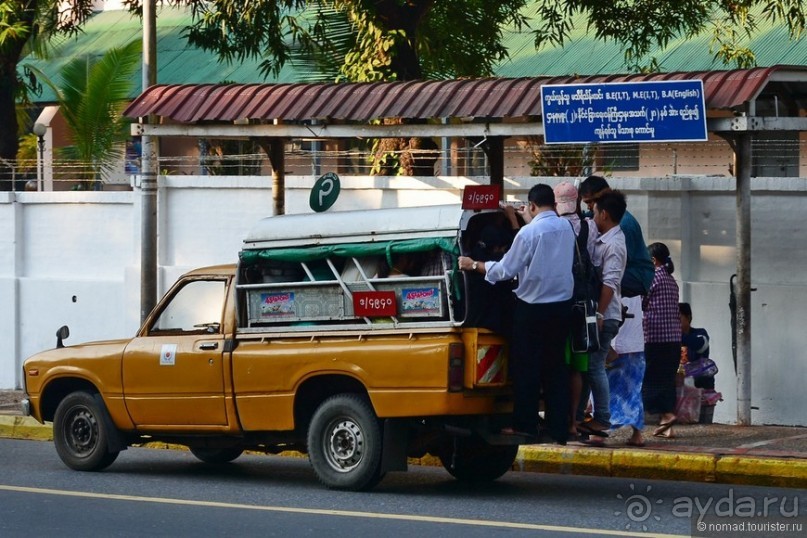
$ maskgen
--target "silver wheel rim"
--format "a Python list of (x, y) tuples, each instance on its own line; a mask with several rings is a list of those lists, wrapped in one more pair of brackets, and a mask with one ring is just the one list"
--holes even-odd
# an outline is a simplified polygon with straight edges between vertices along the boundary
[(363, 457), (365, 446), (365, 438), (361, 427), (353, 420), (346, 418), (340, 418), (331, 422), (327, 430), (327, 435), (324, 440), (324, 456), (330, 467), (339, 472), (346, 473), (352, 471), (360, 464)]

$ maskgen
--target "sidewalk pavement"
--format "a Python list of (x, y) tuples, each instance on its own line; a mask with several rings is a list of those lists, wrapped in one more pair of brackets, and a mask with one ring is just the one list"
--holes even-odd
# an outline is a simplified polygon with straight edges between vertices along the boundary
[[(520, 447), (515, 469), (526, 472), (552, 473), (642, 479), (657, 479), (782, 487), (807, 488), (807, 428), (779, 426), (740, 426), (719, 424), (674, 425), (675, 438), (669, 439), (656, 438), (651, 435), (655, 425), (649, 425), (644, 429), (646, 446), (642, 448), (628, 447), (629, 427), (613, 432), (602, 448), (582, 445), (528, 445)], [(21, 416), (19, 402), (22, 396), (21, 391), (0, 391), (0, 437), (23, 439), (52, 440), (52, 427), (50, 423), (42, 425), (30, 417)], [(409, 460), (412, 464), (441, 466), (440, 461), (432, 457)]]

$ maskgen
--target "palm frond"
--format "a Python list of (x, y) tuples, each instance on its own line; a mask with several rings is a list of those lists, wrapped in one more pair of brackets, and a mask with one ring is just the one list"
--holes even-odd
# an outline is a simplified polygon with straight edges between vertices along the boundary
[(64, 154), (89, 167), (87, 181), (93, 181), (105, 173), (111, 171), (124, 154), (123, 141), (129, 136), (126, 131), (127, 121), (120, 115), (132, 86), (132, 76), (140, 63), (141, 44), (138, 39), (123, 47), (111, 49), (99, 58), (88, 57), (75, 59), (62, 68), (60, 84), (56, 85), (40, 71), (36, 70), (37, 77), (53, 89), (70, 132), (73, 145), (64, 149)]
[(332, 82), (338, 78), (347, 53), (354, 48), (356, 36), (355, 29), (343, 11), (339, 11), (331, 7), (331, 2), (323, 1), (310, 2), (308, 10), (298, 18), (296, 26), (292, 27), (293, 42), (290, 48), (290, 62), (295, 68), (305, 72), (305, 79), (312, 82)]

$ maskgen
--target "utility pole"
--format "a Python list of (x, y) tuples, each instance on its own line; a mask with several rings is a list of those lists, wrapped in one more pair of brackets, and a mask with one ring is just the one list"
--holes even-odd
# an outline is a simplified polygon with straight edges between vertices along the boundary
[[(141, 303), (140, 319), (142, 323), (153, 308), (157, 299), (157, 161), (156, 142), (149, 136), (142, 136), (141, 145), (142, 150), (141, 165)], [(143, 93), (156, 82), (156, 0), (144, 0), (143, 5), (143, 43), (142, 88)], [(146, 123), (152, 123), (155, 119), (151, 116), (146, 119)]]
[(736, 327), (737, 339), (737, 425), (749, 426), (752, 424), (751, 363), (751, 195), (750, 181), (751, 177), (752, 134), (745, 132), (738, 135), (735, 151), (736, 157), (736, 212), (737, 288)]

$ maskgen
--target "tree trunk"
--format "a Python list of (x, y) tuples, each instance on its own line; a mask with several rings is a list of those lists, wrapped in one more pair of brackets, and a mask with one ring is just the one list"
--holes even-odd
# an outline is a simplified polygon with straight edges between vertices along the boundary
[(15, 161), (19, 143), (17, 135), (18, 127), (15, 106), (15, 95), (17, 84), (16, 73), (6, 61), (0, 68), (0, 127), (0, 175), (0, 191), (14, 191), (13, 178), (13, 168), (9, 165)]
[(428, 12), (432, 9), (435, 0), (411, 0), (399, 6), (396, 0), (382, 0), (376, 3), (377, 16), (382, 26), (388, 30), (402, 30), (408, 38), (404, 41), (398, 40), (391, 67), (400, 81), (423, 79), (423, 76), (415, 41), (419, 25)]
[[(15, 162), (19, 145), (18, 132), (19, 127), (16, 114), (16, 101), (18, 88), (17, 67), (28, 37), (4, 36), (0, 56), (0, 191), (9, 191), (14, 190), (12, 176), (14, 171), (5, 161), (16, 164)], [(33, 20), (38, 9), (37, 0), (30, 0), (23, 5), (11, 3), (12, 8), (18, 11), (14, 15), (18, 22), (29, 29), (33, 28)]]

